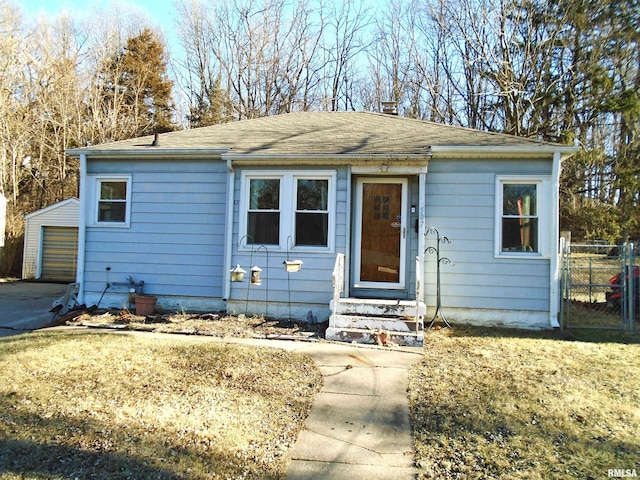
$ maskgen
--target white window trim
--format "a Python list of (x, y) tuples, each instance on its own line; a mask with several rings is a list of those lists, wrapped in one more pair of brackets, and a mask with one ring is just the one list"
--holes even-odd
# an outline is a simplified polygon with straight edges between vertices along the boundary
[[(250, 201), (249, 197), (250, 193), (250, 181), (254, 179), (271, 180), (279, 180), (280, 185), (279, 198), (279, 204), (277, 210), (266, 209), (256, 211), (267, 212), (279, 212), (280, 222), (279, 228), (280, 236), (282, 236), (283, 220), (283, 198), (285, 198), (283, 190), (284, 189), (282, 176), (278, 174), (262, 172), (264, 174), (252, 175), (243, 175), (242, 180), (241, 192), (244, 205), (241, 202), (240, 219), (242, 238), (241, 247), (245, 247), (248, 249), (256, 245), (247, 243), (248, 235), (247, 231), (248, 227), (247, 222), (247, 215), (249, 211)], [(268, 244), (271, 247), (276, 248), (278, 245)], [(280, 242), (283, 241), (279, 237)]]
[[(500, 175), (496, 176), (495, 189), (494, 256), (500, 258), (535, 259), (550, 258), (551, 247), (553, 243), (550, 237), (553, 215), (551, 197), (551, 177), (542, 175)], [(540, 251), (534, 252), (502, 251), (502, 222), (503, 200), (503, 184), (535, 184), (537, 188), (538, 246)]]
[[(280, 233), (279, 244), (267, 246), (271, 248), (286, 251), (325, 252), (333, 252), (335, 232), (337, 171), (318, 171), (314, 170), (306, 171), (253, 171), (249, 170), (241, 173), (239, 216), (239, 234), (240, 238), (239, 247), (240, 251), (248, 251), (259, 245), (247, 244), (247, 215), (249, 204), (249, 188), (251, 179), (280, 179)], [(329, 180), (328, 205), (328, 223), (327, 246), (317, 246), (313, 245), (305, 246), (295, 245), (296, 187), (298, 179)]]
[[(131, 204), (132, 188), (131, 190), (132, 179), (131, 175), (102, 174), (100, 175), (87, 175), (87, 186), (89, 191), (87, 197), (91, 199), (92, 204), (87, 210), (88, 217), (87, 226), (114, 228), (130, 228)], [(100, 198), (100, 185), (102, 181), (121, 181), (126, 182), (126, 197), (125, 218), (125, 222), (110, 222), (98, 221), (98, 214)]]

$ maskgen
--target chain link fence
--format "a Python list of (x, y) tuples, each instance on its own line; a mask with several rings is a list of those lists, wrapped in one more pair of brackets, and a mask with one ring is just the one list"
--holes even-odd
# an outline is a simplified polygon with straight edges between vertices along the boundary
[(599, 244), (563, 244), (562, 249), (562, 270), (561, 285), (562, 297), (560, 319), (563, 328), (589, 328), (622, 330), (636, 332), (636, 323), (640, 316), (640, 284), (638, 260), (638, 251), (632, 243), (620, 246)]

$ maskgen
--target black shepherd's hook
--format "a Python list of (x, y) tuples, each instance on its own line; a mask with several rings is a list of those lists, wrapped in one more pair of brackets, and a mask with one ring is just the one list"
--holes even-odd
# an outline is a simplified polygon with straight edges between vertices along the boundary
[(441, 264), (447, 264), (454, 265), (449, 258), (440, 256), (440, 245), (445, 243), (450, 244), (450, 240), (445, 236), (441, 237), (439, 232), (435, 227), (431, 227), (426, 230), (424, 235), (435, 234), (436, 236), (436, 247), (430, 246), (425, 249), (424, 253), (436, 254), (437, 264), (437, 301), (436, 310), (427, 329), (431, 329), (439, 313), (442, 320), (447, 327), (452, 328), (446, 319), (441, 307), (441, 290), (440, 267)]

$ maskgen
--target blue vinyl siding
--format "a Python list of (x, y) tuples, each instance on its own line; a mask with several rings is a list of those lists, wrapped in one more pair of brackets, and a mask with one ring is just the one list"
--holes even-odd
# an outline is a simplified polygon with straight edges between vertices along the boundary
[[(337, 253), (346, 251), (347, 227), (347, 168), (300, 168), (296, 167), (295, 170), (280, 168), (274, 169), (280, 171), (293, 171), (297, 175), (307, 173), (311, 175), (318, 171), (337, 171), (336, 175), (334, 242), (334, 249), (330, 251), (315, 250), (307, 248), (291, 248), (288, 254), (288, 260), (303, 260), (302, 269), (298, 272), (287, 274), (282, 263), (287, 259), (287, 252), (273, 246), (268, 246), (268, 263), (265, 249), (255, 245), (253, 254), (247, 249), (237, 249), (242, 233), (239, 232), (239, 218), (246, 213), (239, 211), (240, 199), (243, 192), (241, 186), (241, 169), (236, 169), (233, 248), (231, 265), (240, 264), (248, 273), (254, 264), (261, 268), (262, 285), (258, 287), (250, 287), (247, 281), (240, 283), (232, 283), (230, 298), (237, 301), (247, 299), (256, 303), (259, 311), (261, 302), (265, 302), (267, 294), (269, 302), (296, 303), (307, 303), (311, 306), (321, 304), (327, 306), (333, 295), (332, 284), (332, 273)], [(261, 169), (250, 167), (250, 172), (261, 172)]]
[[(129, 228), (107, 228), (96, 226), (87, 226), (85, 265), (85, 296), (95, 296), (104, 290), (107, 281), (106, 267), (110, 267), (107, 279), (112, 283), (125, 282), (128, 275), (132, 275), (135, 281), (143, 280), (145, 293), (172, 296), (221, 298), (223, 289), (223, 265), (224, 257), (227, 172), (226, 165), (219, 161), (179, 161), (144, 160), (127, 162), (88, 162), (89, 174), (128, 174), (132, 175), (131, 220)], [(107, 293), (127, 292), (127, 288), (114, 286)]]
[[(550, 175), (552, 162), (534, 161), (430, 161), (426, 189), (426, 226), (438, 228), (441, 236), (446, 236), (451, 241), (440, 246), (441, 256), (449, 258), (454, 265), (441, 264), (441, 297), (443, 307), (477, 309), (548, 311), (550, 299), (549, 258), (495, 258), (494, 253), (495, 175)], [(435, 305), (436, 279), (436, 266), (435, 255), (427, 253), (425, 257), (425, 296), (428, 305)], [(435, 246), (435, 235), (426, 236), (426, 247)]]
[[(226, 240), (227, 185), (229, 173), (224, 162), (215, 160), (88, 161), (88, 175), (105, 174), (131, 175), (131, 215), (129, 228), (88, 226), (86, 231), (85, 278), (85, 299), (96, 302), (108, 282), (125, 282), (128, 275), (145, 282), (145, 292), (168, 297), (194, 297), (221, 301), (223, 296), (225, 241), (231, 241), (231, 267), (240, 264), (248, 273), (243, 283), (231, 283), (229, 300), (241, 307), (245, 301), (254, 305), (248, 310), (260, 311), (264, 303), (289, 303), (327, 306), (332, 297), (332, 273), (337, 253), (349, 253), (350, 208), (348, 167), (284, 167), (246, 168), (252, 172), (276, 170), (298, 174), (335, 171), (335, 209), (332, 250), (292, 247), (288, 252), (275, 247), (239, 249), (242, 189), (242, 168), (235, 167), (232, 239)], [(436, 227), (452, 243), (441, 245), (441, 255), (450, 259), (454, 265), (441, 264), (442, 307), (471, 309), (545, 311), (549, 309), (549, 258), (498, 258), (494, 257), (495, 175), (550, 175), (551, 161), (516, 161), (430, 160), (426, 177), (425, 227)], [(408, 297), (413, 298), (415, 283), (415, 263), (421, 232), (413, 231), (417, 213), (411, 214), (407, 241)], [(436, 280), (435, 255), (426, 252), (424, 256), (425, 264), (424, 287), (426, 304), (435, 306)], [(418, 178), (410, 175), (409, 205), (420, 205)], [(255, 264), (262, 269), (262, 286), (249, 286), (249, 271)], [(286, 259), (303, 261), (301, 272), (287, 274), (282, 262)], [(126, 299), (127, 288), (112, 287), (108, 294), (120, 293)], [(435, 246), (435, 235), (425, 237), (425, 247)]]

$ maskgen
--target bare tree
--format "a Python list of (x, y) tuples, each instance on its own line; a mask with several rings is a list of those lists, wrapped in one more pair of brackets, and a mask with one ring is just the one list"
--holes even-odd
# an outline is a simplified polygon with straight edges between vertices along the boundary
[(183, 59), (179, 63), (179, 69), (180, 74), (179, 83), (189, 104), (187, 118), (190, 126), (195, 127), (204, 126), (227, 121), (233, 118), (233, 107), (227, 93), (226, 86), (222, 81), (222, 71), (214, 53), (214, 44), (216, 36), (212, 10), (197, 0), (185, 0), (175, 3), (178, 11), (179, 36), (184, 53)]
[(343, 110), (353, 110), (358, 106), (357, 100), (354, 96), (354, 87), (359, 81), (359, 69), (358, 60), (367, 50), (372, 41), (365, 35), (374, 20), (371, 11), (365, 7), (364, 2), (360, 0), (345, 0), (324, 8), (327, 27), (323, 43), (326, 99), (324, 108), (332, 111)]
[[(0, 152), (2, 163), (0, 192), (11, 199), (10, 207), (16, 204), (19, 192), (18, 186), (21, 174), (20, 168), (25, 152), (28, 147), (29, 136), (25, 127), (29, 122), (29, 110), (26, 104), (30, 94), (25, 89), (28, 59), (26, 40), (23, 35), (23, 27), (18, 8), (2, 0), (0, 5)], [(11, 235), (13, 227), (12, 223), (8, 221), (7, 234)]]
[(300, 1), (292, 4), (283, 0), (229, 0), (212, 6), (196, 1), (180, 3), (180, 37), (186, 53), (185, 59), (186, 79), (193, 109), (210, 108), (213, 95), (228, 95), (233, 112), (225, 111), (227, 118), (231, 113), (238, 119), (249, 118), (308, 109), (315, 103), (315, 87), (319, 82), (321, 68), (316, 61), (323, 25), (313, 2)]
[[(0, 0), (0, 193), (9, 198), (6, 229), (7, 239), (0, 269), (4, 273), (19, 274), (24, 214), (68, 197), (77, 195), (78, 169), (76, 162), (65, 155), (65, 149), (85, 145), (89, 142), (114, 140), (117, 131), (125, 121), (109, 118), (109, 111), (99, 108), (104, 98), (97, 86), (98, 72), (110, 44), (104, 37), (94, 41), (97, 30), (81, 32), (70, 17), (60, 17), (52, 20), (44, 17), (36, 24), (26, 24), (21, 17), (19, 8), (5, 0)], [(104, 15), (96, 15), (96, 19), (104, 19)]]
[[(117, 14), (96, 11), (90, 20), (81, 25), (79, 34), (82, 40), (83, 48), (77, 67), (78, 74), (83, 80), (83, 88), (85, 99), (87, 121), (83, 137), (79, 142), (81, 145), (102, 143), (127, 138), (140, 132), (140, 116), (127, 114), (131, 111), (123, 87), (122, 82), (127, 66), (121, 62), (113, 62), (126, 48), (128, 40), (140, 36), (146, 28), (154, 34), (156, 40), (162, 42), (161, 35), (153, 30), (146, 19), (135, 12), (120, 9)], [(113, 94), (105, 96), (105, 85), (110, 81)]]
[(394, 1), (388, 4), (386, 10), (382, 10), (381, 15), (375, 22), (374, 35), (374, 42), (368, 50), (371, 76), (374, 80), (374, 84), (378, 105), (385, 101), (395, 101), (401, 106), (408, 92), (409, 85), (413, 71), (414, 49), (416, 45), (414, 41), (413, 30), (414, 24), (411, 15), (411, 4)]

